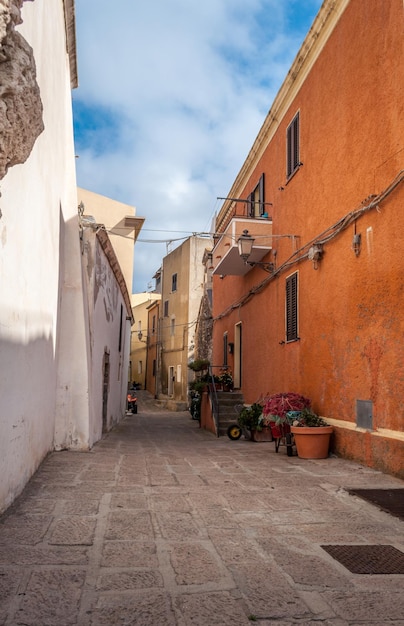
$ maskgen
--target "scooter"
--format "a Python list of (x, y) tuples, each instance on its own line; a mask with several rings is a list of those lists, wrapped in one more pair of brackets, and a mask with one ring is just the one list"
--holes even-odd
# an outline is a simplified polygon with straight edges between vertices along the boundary
[(137, 398), (135, 393), (133, 390), (129, 390), (127, 395), (127, 399), (128, 409), (133, 414), (137, 414)]

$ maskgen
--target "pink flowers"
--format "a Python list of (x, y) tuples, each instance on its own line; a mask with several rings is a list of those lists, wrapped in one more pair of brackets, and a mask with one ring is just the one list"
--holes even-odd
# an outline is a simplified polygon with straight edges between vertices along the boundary
[(291, 411), (300, 411), (311, 406), (311, 400), (299, 394), (291, 392), (286, 393), (279, 393), (267, 396), (263, 400), (263, 413), (264, 417), (270, 417), (274, 420), (283, 421), (286, 419), (286, 414)]

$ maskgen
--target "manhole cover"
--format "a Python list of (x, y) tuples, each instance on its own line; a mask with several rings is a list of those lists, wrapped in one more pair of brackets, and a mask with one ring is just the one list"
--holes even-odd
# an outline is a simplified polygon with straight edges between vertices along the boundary
[(353, 488), (347, 490), (351, 495), (355, 495), (371, 503), (376, 505), (384, 511), (399, 518), (404, 521), (404, 489), (399, 488), (393, 489), (357, 489)]
[(404, 553), (390, 545), (321, 545), (322, 548), (351, 572), (355, 574), (404, 574)]

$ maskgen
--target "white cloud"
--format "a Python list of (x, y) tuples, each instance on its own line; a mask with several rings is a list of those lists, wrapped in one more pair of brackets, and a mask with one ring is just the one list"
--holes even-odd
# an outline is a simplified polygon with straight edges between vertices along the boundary
[[(73, 95), (79, 120), (77, 138), (77, 168), (79, 185), (136, 206), (138, 215), (147, 217), (141, 239), (163, 239), (176, 229), (193, 232), (207, 229), (218, 204), (215, 197), (226, 195), (253, 141), (320, 4), (321, 0), (308, 0), (304, 25), (290, 22), (298, 3), (294, 0), (208, 0), (201, 2), (189, 0), (122, 0), (118, 3), (102, 0), (76, 0), (76, 22), (78, 45), (79, 88)], [(135, 291), (144, 291), (166, 252), (166, 245), (138, 243), (135, 249)]]

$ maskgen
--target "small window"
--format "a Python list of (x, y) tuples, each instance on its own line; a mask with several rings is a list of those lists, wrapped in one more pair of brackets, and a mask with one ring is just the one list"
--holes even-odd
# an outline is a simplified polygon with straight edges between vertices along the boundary
[(168, 317), (169, 306), (169, 302), (170, 301), (166, 300), (164, 302), (164, 317)]
[(296, 171), (300, 165), (300, 149), (299, 145), (300, 141), (299, 116), (299, 113), (297, 113), (291, 123), (288, 127), (287, 132), (287, 178), (289, 179)]
[(260, 178), (258, 184), (248, 198), (248, 211), (250, 217), (259, 217), (266, 213), (265, 206), (264, 201), (265, 203), (264, 172)]
[(153, 315), (152, 322), (152, 334), (155, 334), (156, 330), (156, 317), (157, 316)]
[(173, 336), (175, 335), (175, 318), (174, 316), (171, 320), (170, 331), (170, 335)]
[(152, 366), (152, 376), (155, 377), (156, 375), (156, 359), (153, 359)]
[(177, 273), (176, 273), (172, 275), (172, 292), (173, 292), (177, 291)]
[(297, 272), (286, 278), (286, 342), (294, 341), (298, 340), (298, 276)]

